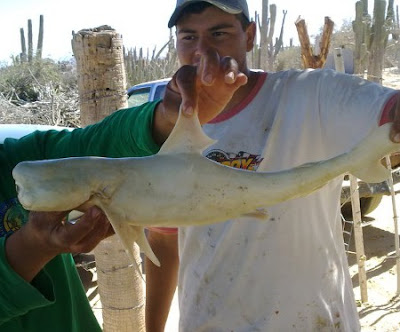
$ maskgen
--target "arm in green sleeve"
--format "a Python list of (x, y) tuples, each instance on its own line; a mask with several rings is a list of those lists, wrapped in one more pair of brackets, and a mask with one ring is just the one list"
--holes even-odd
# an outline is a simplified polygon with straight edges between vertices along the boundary
[(8, 139), (5, 142), (5, 148), (10, 156), (12, 156), (14, 164), (24, 160), (29, 160), (52, 159), (65, 157), (84, 156), (125, 157), (134, 157), (150, 155), (156, 153), (160, 147), (153, 140), (152, 135), (152, 131), (154, 111), (156, 106), (158, 102), (147, 103), (138, 107), (119, 110), (97, 123), (83, 128), (76, 129), (72, 131), (53, 131), (41, 132), (37, 131), (18, 140)]

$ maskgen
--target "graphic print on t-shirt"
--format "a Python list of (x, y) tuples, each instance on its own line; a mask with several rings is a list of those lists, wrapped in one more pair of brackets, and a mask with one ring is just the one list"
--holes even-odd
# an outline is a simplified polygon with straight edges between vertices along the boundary
[(209, 151), (206, 155), (206, 157), (212, 160), (227, 166), (236, 168), (249, 170), (256, 171), (263, 159), (261, 156), (249, 153), (242, 151), (237, 152), (239, 153), (232, 153), (223, 151), (219, 149)]
[(0, 237), (5, 236), (14, 232), (21, 228), (23, 224), (27, 221), (28, 217), (28, 212), (25, 210), (23, 208), (16, 198), (0, 203)]

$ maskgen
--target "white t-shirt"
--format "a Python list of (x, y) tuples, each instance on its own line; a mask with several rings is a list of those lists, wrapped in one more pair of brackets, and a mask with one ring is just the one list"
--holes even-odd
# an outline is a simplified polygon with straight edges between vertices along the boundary
[[(359, 331), (360, 327), (342, 236), (339, 202), (342, 179), (338, 177), (316, 192), (304, 198), (295, 199), (269, 208), (267, 220), (244, 217), (222, 223), (198, 227), (180, 227), (179, 232), (180, 267), (179, 276), (180, 332), (216, 331)], [(228, 165), (261, 171), (275, 171), (294, 167), (305, 163), (326, 159), (347, 151), (377, 126), (382, 109), (394, 91), (356, 78), (329, 70), (294, 71), (260, 74), (257, 85), (247, 99), (228, 113), (223, 114), (204, 127), (205, 133), (219, 141), (205, 152), (208, 157)]]

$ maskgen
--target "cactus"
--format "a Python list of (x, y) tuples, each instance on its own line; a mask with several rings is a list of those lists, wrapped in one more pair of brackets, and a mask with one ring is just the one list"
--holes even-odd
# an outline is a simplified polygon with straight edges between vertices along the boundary
[(40, 15), (40, 19), (39, 30), (37, 46), (36, 56), (39, 60), (40, 59), (42, 58), (43, 40), (44, 26), (43, 15)]
[(368, 0), (356, 1), (356, 18), (353, 24), (353, 29), (355, 33), (355, 72), (358, 74), (363, 74), (366, 68), (368, 69), (367, 79), (376, 82), (381, 83), (385, 51), (387, 45), (388, 37), (393, 28), (394, 18), (393, 1), (389, 0), (386, 19), (385, 17), (386, 5), (386, 0), (374, 0), (373, 19), (368, 13)]
[(370, 26), (371, 18), (368, 13), (368, 0), (361, 1), (357, 1), (355, 5), (356, 17), (352, 24), (355, 37), (354, 62), (355, 74), (362, 75), (366, 69), (367, 63), (367, 51), (368, 37), (370, 33)]
[(33, 54), (33, 48), (32, 31), (32, 20), (30, 19), (28, 19), (28, 62), (30, 63), (32, 62)]
[[(31, 63), (34, 55), (33, 50), (33, 41), (32, 24), (32, 20), (28, 18), (28, 54), (27, 52), (25, 36), (24, 29), (20, 28), (21, 51), (20, 56), (20, 61), (25, 62), (27, 61)], [(35, 54), (36, 58), (40, 59), (42, 58), (43, 42), (44, 27), (43, 20), (43, 15), (40, 15), (40, 21), (38, 38), (37, 47)]]
[[(178, 69), (178, 63), (172, 33), (169, 40), (157, 51), (154, 47), (151, 57), (149, 55), (149, 50), (148, 48), (145, 56), (142, 48), (141, 47), (138, 52), (137, 49), (124, 50), (124, 60), (126, 71), (128, 86), (130, 86), (147, 81), (169, 77)], [(165, 57), (160, 56), (164, 50), (169, 50)]]
[(266, 70), (268, 69), (272, 69), (276, 58), (283, 45), (283, 34), (285, 19), (287, 11), (283, 10), (283, 17), (280, 34), (279, 38), (275, 38), (275, 45), (273, 39), (275, 29), (277, 6), (274, 4), (269, 5), (269, 0), (263, 0), (262, 5), (262, 10), (261, 21), (259, 16), (256, 11), (255, 20), (257, 22), (260, 33), (260, 45), (255, 48), (252, 59), (255, 67)]
[(26, 49), (26, 42), (25, 38), (24, 29), (22, 28), (20, 28), (20, 33), (21, 47), (20, 60), (21, 62), (25, 62), (27, 58)]

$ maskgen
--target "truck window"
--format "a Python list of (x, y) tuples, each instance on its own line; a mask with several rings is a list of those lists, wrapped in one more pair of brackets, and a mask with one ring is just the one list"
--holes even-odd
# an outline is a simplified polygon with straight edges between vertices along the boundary
[(157, 86), (157, 87), (154, 94), (154, 100), (162, 99), (164, 96), (166, 88), (167, 82), (165, 85), (161, 85)]
[(150, 92), (150, 87), (144, 87), (146, 88), (141, 88), (136, 90), (129, 96), (128, 101), (128, 107), (133, 107), (138, 106), (148, 101)]

